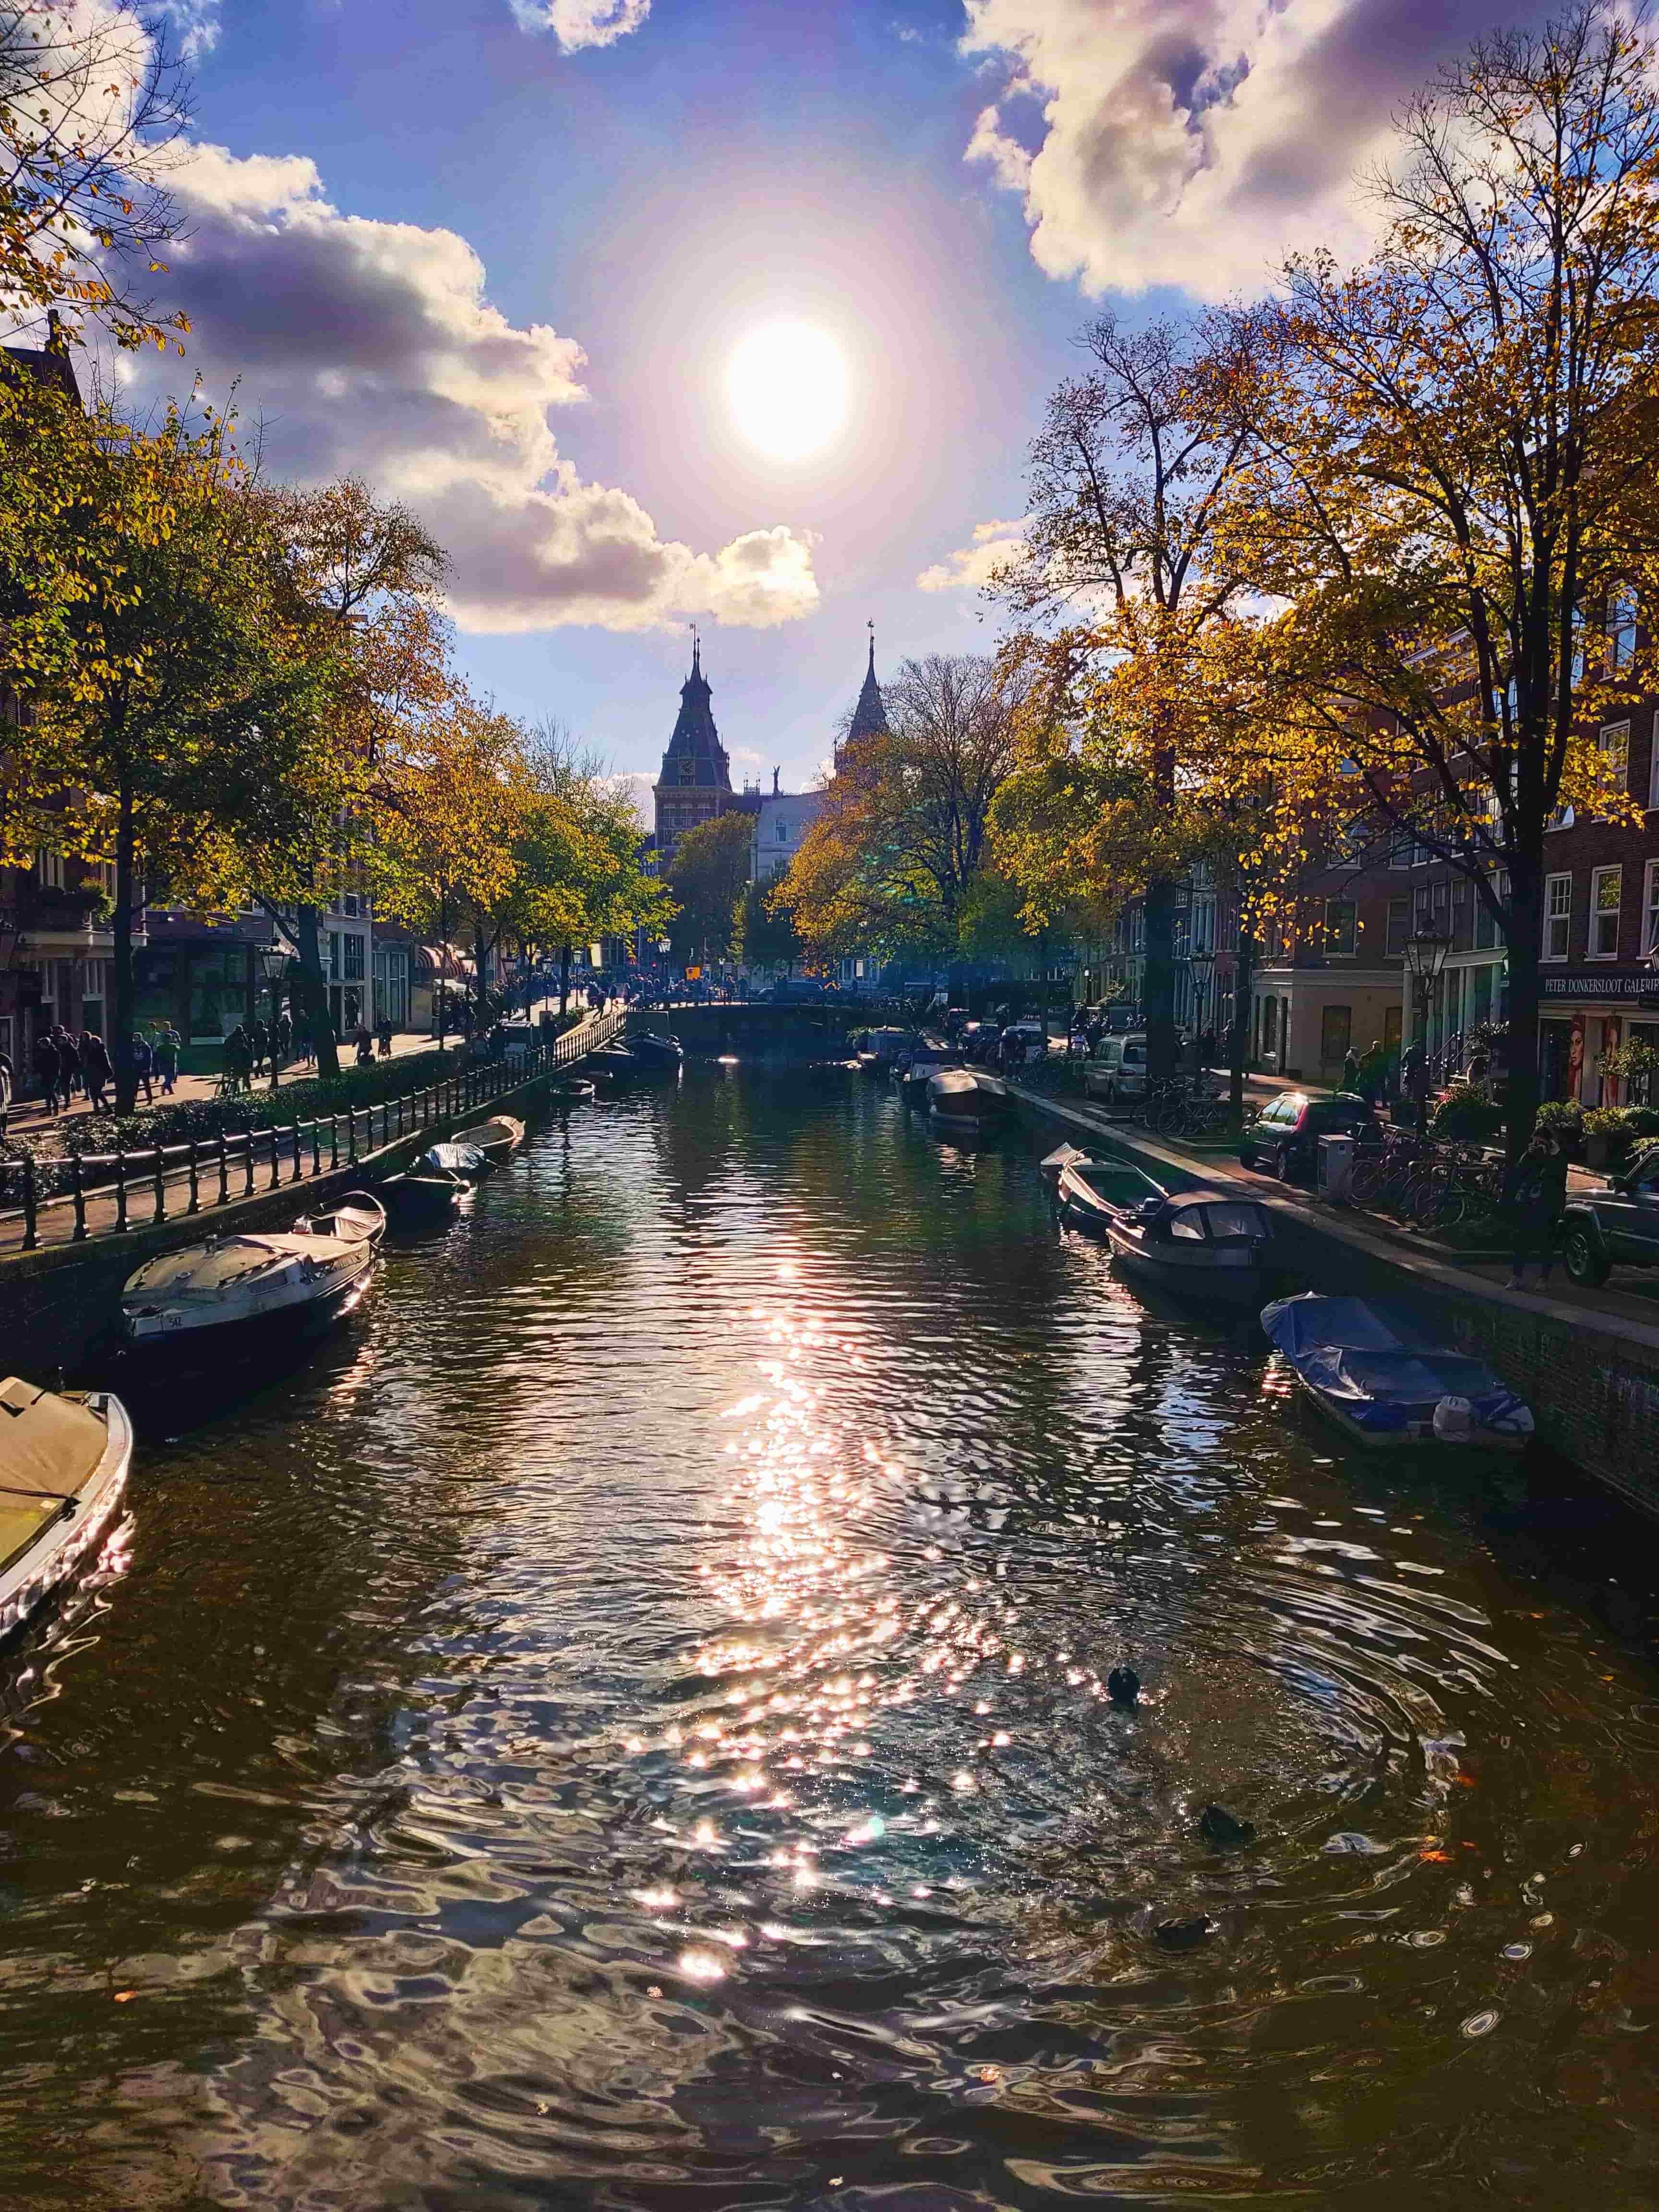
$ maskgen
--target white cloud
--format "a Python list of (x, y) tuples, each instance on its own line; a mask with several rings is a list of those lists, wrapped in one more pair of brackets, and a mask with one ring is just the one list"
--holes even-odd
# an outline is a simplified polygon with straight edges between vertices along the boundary
[(238, 157), (211, 145), (197, 149), (169, 180), (185, 208), (187, 234), (169, 251), (168, 297), (192, 323), (185, 363), (128, 366), (143, 389), (157, 390), (187, 368), (221, 401), (234, 382), (245, 431), (259, 425), (264, 460), (276, 474), (303, 483), (353, 471), (421, 512), (452, 556), (451, 605), (462, 626), (478, 631), (526, 630), (574, 622), (635, 630), (694, 615), (756, 628), (793, 620), (817, 605), (811, 534), (781, 524), (752, 530), (709, 553), (659, 538), (650, 515), (628, 491), (586, 482), (555, 442), (549, 410), (579, 408), (586, 398), (580, 345), (545, 325), (514, 325), (487, 299), (483, 264), (457, 233), (347, 216), (327, 201), (315, 166), (301, 155)]
[(523, 29), (533, 32), (551, 32), (564, 52), (607, 46), (639, 28), (649, 14), (651, 0), (509, 0), (514, 17)]
[(154, 0), (155, 13), (170, 23), (176, 35), (179, 52), (186, 62), (194, 63), (215, 46), (220, 35), (219, 0)]
[[(1353, 174), (1385, 152), (1393, 114), (1442, 59), (1462, 50), (1481, 29), (1534, 11), (1535, 0), (965, 0), (969, 20), (962, 50), (1002, 70), (1000, 97), (979, 114), (964, 159), (988, 163), (999, 186), (1023, 194), (1034, 258), (1050, 276), (1079, 279), (1091, 292), (1173, 283), (1206, 299), (1258, 290), (1287, 250), (1328, 244), (1339, 252), (1364, 249), (1370, 217), (1351, 186)], [(1029, 146), (1009, 125), (1008, 108), (1036, 110)]]
[(981, 591), (992, 581), (994, 572), (1018, 556), (1024, 548), (1024, 521), (991, 521), (975, 526), (970, 544), (951, 553), (945, 562), (930, 566), (920, 574), (915, 580), (921, 590), (936, 592), (955, 590)]

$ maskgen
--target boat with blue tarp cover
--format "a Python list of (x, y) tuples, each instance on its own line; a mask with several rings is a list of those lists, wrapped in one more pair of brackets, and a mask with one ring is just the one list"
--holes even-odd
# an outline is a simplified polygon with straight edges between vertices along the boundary
[(1356, 1298), (1306, 1294), (1267, 1304), (1261, 1311), (1261, 1325), (1310, 1397), (1355, 1441), (1375, 1449), (1427, 1442), (1507, 1453), (1522, 1451), (1534, 1434), (1530, 1409), (1483, 1363), (1437, 1342), (1405, 1316)]

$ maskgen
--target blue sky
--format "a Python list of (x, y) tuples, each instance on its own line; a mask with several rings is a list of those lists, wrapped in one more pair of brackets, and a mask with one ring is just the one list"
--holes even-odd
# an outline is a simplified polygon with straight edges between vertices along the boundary
[[(1068, 340), (1103, 299), (1132, 314), (1260, 285), (1275, 253), (1315, 239), (1364, 242), (1345, 181), (1429, 56), (1464, 42), (1486, 11), (1425, 0), (1289, 0), (1271, 10), (1198, 0), (173, 0), (174, 17), (198, 28), (195, 137), (208, 149), (181, 179), (193, 229), (171, 273), (196, 325), (186, 363), (217, 393), (239, 376), (238, 403), (277, 471), (312, 477), (354, 467), (424, 510), (454, 551), (463, 659), (479, 685), (517, 713), (559, 717), (629, 770), (653, 769), (672, 725), (694, 613), (735, 770), (810, 781), (860, 680), (868, 616), (884, 668), (905, 653), (988, 647), (998, 617), (971, 587), (946, 586), (960, 553), (1022, 514), (1022, 457), (1048, 391), (1076, 362)], [(828, 331), (845, 357), (852, 396), (842, 434), (810, 462), (780, 464), (747, 444), (725, 400), (726, 360), (749, 330), (787, 317)]]

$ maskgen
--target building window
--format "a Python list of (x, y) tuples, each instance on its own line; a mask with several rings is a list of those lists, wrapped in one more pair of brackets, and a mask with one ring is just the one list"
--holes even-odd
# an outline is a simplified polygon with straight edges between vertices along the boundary
[(1542, 960), (1553, 962), (1565, 961), (1568, 957), (1571, 907), (1571, 875), (1567, 873), (1547, 875), (1545, 888)]
[(41, 848), (37, 854), (37, 872), (40, 883), (46, 888), (62, 890), (64, 885), (64, 860), (62, 854)]
[(1622, 792), (1628, 788), (1630, 743), (1630, 723), (1626, 721), (1604, 727), (1599, 733), (1598, 748), (1614, 787)]
[(1592, 871), (1588, 957), (1595, 959), (1612, 959), (1617, 957), (1621, 896), (1621, 866), (1616, 866), (1600, 867)]
[(1327, 901), (1325, 907), (1325, 926), (1326, 950), (1329, 954), (1346, 956), (1353, 955), (1356, 948), (1357, 918), (1355, 903), (1349, 901)]
[(1397, 870), (1408, 869), (1412, 865), (1413, 846), (1409, 842), (1395, 842), (1390, 852), (1389, 862), (1390, 868)]
[(364, 939), (357, 933), (349, 933), (343, 936), (344, 974), (347, 981), (362, 981), (364, 978)]
[(328, 969), (329, 978), (331, 982), (339, 981), (341, 975), (341, 939), (339, 932), (328, 932)]
[(1411, 922), (1411, 905), (1408, 898), (1403, 896), (1389, 898), (1385, 952), (1390, 956), (1401, 954), (1410, 934)]
[(1637, 639), (1638, 593), (1633, 586), (1622, 586), (1610, 595), (1607, 611), (1608, 659), (1610, 672), (1616, 675), (1629, 667), (1634, 658)]
[(1659, 860), (1649, 860), (1645, 871), (1642, 947), (1644, 955), (1651, 955), (1659, 951)]

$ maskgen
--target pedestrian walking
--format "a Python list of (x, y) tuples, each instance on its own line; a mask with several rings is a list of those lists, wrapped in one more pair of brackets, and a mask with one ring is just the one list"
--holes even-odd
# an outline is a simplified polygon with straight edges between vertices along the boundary
[(223, 1079), (226, 1087), (232, 1092), (246, 1090), (250, 1085), (252, 1069), (252, 1048), (250, 1040), (241, 1024), (238, 1023), (224, 1038), (222, 1050)]
[(274, 1043), (277, 1066), (286, 1065), (292, 1054), (295, 1035), (294, 1024), (289, 1012), (285, 1008), (279, 1015), (275, 1024)]
[(86, 1030), (80, 1040), (79, 1055), (82, 1075), (92, 1112), (111, 1111), (106, 1092), (114, 1073), (107, 1049), (100, 1034)]
[(153, 1048), (146, 1037), (138, 1033), (130, 1039), (130, 1049), (135, 1081), (135, 1104), (137, 1087), (142, 1085), (147, 1105), (154, 1105), (153, 1078), (154, 1067)]
[(1431, 1085), (1431, 1073), (1426, 1048), (1413, 1047), (1402, 1060), (1403, 1088), (1412, 1104), (1413, 1126), (1419, 1134), (1427, 1129), (1427, 1103)]
[(162, 1027), (156, 1038), (154, 1054), (155, 1069), (161, 1079), (163, 1097), (174, 1095), (182, 1039), (170, 1024)]
[(60, 1086), (62, 1080), (60, 1052), (53, 1036), (49, 1032), (43, 1032), (37, 1039), (33, 1049), (33, 1070), (36, 1081), (40, 1085), (48, 1114), (55, 1118), (59, 1110)]
[(1360, 1060), (1357, 1053), (1351, 1046), (1345, 1056), (1342, 1067), (1340, 1088), (1346, 1092), (1358, 1091), (1359, 1085)]
[(1381, 1040), (1374, 1040), (1358, 1067), (1356, 1086), (1369, 1104), (1374, 1106), (1385, 1090), (1387, 1056)]
[(252, 1059), (252, 1073), (256, 1076), (263, 1073), (270, 1047), (270, 1032), (262, 1018), (256, 1016), (248, 1034)]
[(1505, 1289), (1523, 1289), (1527, 1266), (1536, 1262), (1540, 1269), (1540, 1287), (1547, 1286), (1553, 1260), (1556, 1230), (1565, 1207), (1568, 1165), (1566, 1158), (1553, 1137), (1544, 1128), (1535, 1128), (1528, 1147), (1511, 1172), (1506, 1194), (1514, 1224), (1511, 1273)]
[(67, 1106), (71, 1101), (77, 1080), (85, 1080), (80, 1053), (74, 1037), (63, 1024), (55, 1025), (52, 1035), (58, 1057), (59, 1089), (64, 1103)]
[(0, 1050), (0, 1144), (8, 1141), (9, 1113), (15, 1090), (15, 1072), (12, 1060), (6, 1052)]
[(355, 1030), (353, 1040), (355, 1045), (356, 1064), (360, 1066), (372, 1064), (374, 1054), (374, 1041), (367, 1026), (360, 1021)]
[(383, 1059), (391, 1057), (393, 1036), (393, 1030), (391, 1019), (383, 1014), (377, 1026), (377, 1035), (380, 1055)]

